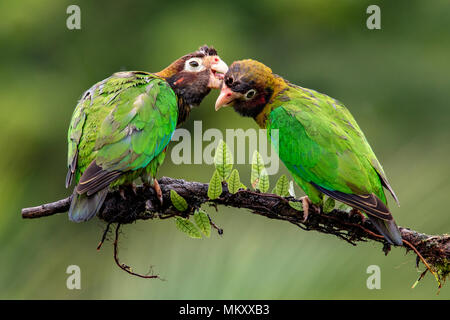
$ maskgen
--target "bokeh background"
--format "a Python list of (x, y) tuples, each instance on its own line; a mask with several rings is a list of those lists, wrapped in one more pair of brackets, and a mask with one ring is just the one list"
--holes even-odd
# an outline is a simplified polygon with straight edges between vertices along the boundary
[[(450, 229), (448, 209), (450, 140), (450, 5), (447, 0), (423, 1), (336, 1), (332, 0), (272, 1), (161, 1), (106, 1), (9, 0), (0, 2), (0, 265), (0, 299), (392, 299), (450, 299), (450, 289), (447, 284), (436, 297), (436, 283), (429, 274), (413, 291), (410, 287), (419, 275), (414, 266), (415, 256), (395, 248), (386, 258), (379, 244), (367, 243), (353, 247), (334, 237), (302, 231), (293, 225), (249, 214), (242, 210), (221, 207), (217, 213), (209, 210), (215, 220), (225, 231), (223, 237), (213, 234), (210, 239), (193, 240), (177, 230), (173, 220), (139, 222), (124, 227), (120, 245), (120, 259), (144, 274), (150, 264), (166, 281), (138, 279), (127, 274), (114, 265), (111, 241), (97, 253), (96, 247), (105, 225), (97, 219), (82, 224), (70, 223), (65, 214), (34, 220), (21, 220), (19, 209), (63, 198), (71, 193), (63, 187), (66, 171), (66, 133), (73, 109), (82, 92), (98, 81), (119, 70), (158, 71), (180, 56), (204, 44), (214, 45), (227, 63), (244, 58), (258, 59), (292, 82), (326, 93), (344, 102), (360, 124), (383, 165), (402, 204), (400, 208), (391, 205), (398, 224), (432, 234), (448, 233)], [(253, 121), (241, 118), (231, 110), (224, 110), (218, 117), (213, 107), (217, 92), (213, 92), (192, 114), (184, 128), (192, 129), (194, 120), (203, 120), (203, 128), (257, 128)], [(161, 175), (207, 182), (214, 169), (206, 165), (173, 165), (169, 156), (160, 171)], [(368, 30), (366, 9), (372, 3), (381, 7), (382, 30)], [(82, 290), (68, 290), (66, 268), (73, 264), (81, 266)], [(81, 30), (68, 30), (66, 9), (72, 3), (81, 7)], [(366, 269), (370, 264), (381, 267), (381, 290), (368, 290)], [(249, 186), (249, 165), (238, 166), (243, 181)], [(272, 186), (284, 170), (271, 178)]]

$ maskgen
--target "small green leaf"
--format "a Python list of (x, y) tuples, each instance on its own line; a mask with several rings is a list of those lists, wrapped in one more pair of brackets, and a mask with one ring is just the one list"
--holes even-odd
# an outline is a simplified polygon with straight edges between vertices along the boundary
[(222, 181), (226, 180), (230, 174), (231, 171), (233, 166), (233, 158), (231, 153), (226, 143), (222, 140), (221, 139), (216, 149), (214, 160), (215, 167), (219, 174)]
[(194, 213), (194, 219), (196, 224), (201, 231), (205, 236), (209, 238), (211, 233), (211, 226), (208, 215), (204, 212), (204, 211), (200, 210)]
[(264, 164), (261, 156), (257, 150), (255, 150), (253, 154), (252, 160), (251, 175), (251, 184), (254, 189), (258, 188), (259, 181), (261, 177), (261, 174), (264, 169)]
[(265, 171), (264, 163), (261, 156), (257, 150), (255, 150), (253, 154), (252, 162), (251, 175), (251, 184), (254, 189), (257, 189), (263, 192), (267, 192), (269, 189), (269, 179), (266, 169)]
[(247, 187), (242, 183), (241, 183), (239, 188), (245, 190), (247, 190)]
[(323, 212), (325, 213), (329, 213), (334, 209), (335, 205), (335, 200), (332, 198), (328, 197), (324, 203), (323, 206)]
[(352, 209), (353, 208), (343, 203), (338, 202), (338, 204), (336, 208), (337, 209), (348, 213), (348, 211), (349, 213)]
[(182, 218), (180, 217), (176, 217), (176, 225), (179, 230), (185, 233), (190, 237), (193, 238), (200, 239), (203, 237), (198, 229), (192, 222), (187, 219)]
[(208, 189), (208, 197), (213, 200), (214, 199), (218, 198), (221, 195), (222, 191), (222, 185), (221, 180), (222, 182), (220, 175), (216, 169), (210, 181)]
[(241, 186), (241, 183), (239, 173), (237, 169), (234, 169), (231, 173), (231, 174), (228, 180), (228, 188), (229, 192), (233, 194), (237, 192)]
[(260, 178), (257, 178), (253, 181), (252, 181), (251, 185), (253, 189), (256, 189), (254, 190), (258, 189), (259, 179)]
[(289, 201), (289, 205), (296, 210), (301, 211), (303, 211), (303, 207), (301, 202), (299, 202)]
[(170, 190), (170, 195), (171, 201), (175, 208), (178, 210), (182, 212), (186, 210), (188, 207), (188, 205), (185, 199), (181, 196), (174, 190)]
[(286, 197), (284, 196), (289, 196), (289, 182), (286, 176), (286, 175), (283, 174), (278, 180), (274, 189), (275, 192), (274, 193), (280, 196)]
[(258, 182), (257, 189), (264, 193), (268, 191), (269, 189), (269, 177), (266, 170), (264, 168), (261, 172), (261, 174)]

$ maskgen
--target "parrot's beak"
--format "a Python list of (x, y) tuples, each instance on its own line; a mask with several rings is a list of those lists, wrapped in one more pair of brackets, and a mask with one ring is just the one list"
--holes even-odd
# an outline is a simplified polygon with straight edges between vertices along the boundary
[(228, 105), (241, 95), (240, 93), (234, 92), (227, 86), (224, 84), (222, 87), (220, 94), (216, 101), (215, 108), (216, 112), (217, 111), (224, 106)]
[(219, 56), (213, 56), (215, 57), (210, 57), (212, 58), (211, 67), (211, 73), (208, 85), (209, 88), (215, 89), (219, 89), (221, 85), (225, 75), (228, 70), (228, 67), (225, 62), (218, 57)]

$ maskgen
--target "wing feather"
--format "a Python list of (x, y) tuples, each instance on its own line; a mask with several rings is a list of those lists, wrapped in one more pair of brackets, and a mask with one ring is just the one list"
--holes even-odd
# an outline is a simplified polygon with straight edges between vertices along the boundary
[(374, 194), (359, 195), (353, 194), (349, 194), (337, 191), (328, 190), (314, 183), (312, 183), (316, 188), (326, 195), (350, 206), (361, 210), (371, 215), (386, 221), (392, 220), (393, 218), (389, 210), (385, 204)]
[[(89, 196), (103, 189), (123, 174), (146, 167), (153, 159), (161, 153), (170, 141), (176, 126), (178, 114), (177, 100), (175, 94), (168, 84), (162, 79), (149, 74), (138, 74), (130, 72), (116, 74), (97, 85), (97, 90), (89, 90), (94, 92), (89, 112), (84, 112), (83, 120), (90, 129), (96, 128), (95, 140), (91, 144), (92, 150), (83, 150), (83, 154), (92, 155), (92, 159), (80, 176), (76, 190), (79, 195), (85, 193)], [(75, 165), (79, 157), (77, 148), (83, 138), (83, 132), (74, 134), (74, 130), (69, 130), (69, 137), (71, 137), (71, 149), (76, 144), (76, 150), (70, 161), (68, 176), (66, 180), (69, 184), (73, 178)], [(100, 113), (99, 111), (94, 115), (92, 110), (102, 110), (103, 120), (96, 120), (98, 124), (91, 124)]]
[(285, 93), (290, 97), (289, 101), (280, 102), (280, 107), (274, 109), (269, 115), (270, 130), (279, 129), (279, 142), (278, 151), (280, 158), (290, 170), (304, 180), (315, 184), (327, 190), (356, 195), (367, 195), (374, 194), (384, 202), (386, 199), (383, 190), (384, 185), (393, 195), (397, 199), (387, 180), (380, 164), (360, 128), (348, 110), (337, 100), (312, 90), (308, 90), (295, 86)]

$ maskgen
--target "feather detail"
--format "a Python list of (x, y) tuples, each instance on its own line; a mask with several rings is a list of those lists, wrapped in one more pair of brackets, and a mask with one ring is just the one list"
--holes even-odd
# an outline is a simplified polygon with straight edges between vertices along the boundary
[(389, 243), (397, 245), (402, 245), (402, 238), (398, 228), (387, 206), (374, 194), (363, 195), (347, 194), (337, 191), (332, 191), (321, 187), (316, 184), (312, 183), (317, 189), (326, 195), (334, 199), (344, 203), (354, 208), (364, 211), (378, 231), (382, 234)]
[(88, 196), (84, 194), (79, 196), (75, 190), (69, 211), (68, 214), (70, 220), (74, 222), (82, 222), (87, 221), (94, 217), (98, 213), (102, 206), (108, 192), (108, 188), (99, 191), (92, 196)]
[(338, 191), (334, 191), (321, 187), (313, 182), (310, 183), (324, 194), (348, 205), (361, 210), (368, 214), (376, 217), (383, 220), (392, 220), (393, 218), (389, 210), (385, 204), (374, 194), (359, 195), (355, 194), (349, 194)]
[(89, 166), (84, 172), (80, 179), (78, 184), (76, 188), (76, 192), (81, 195), (85, 193), (89, 196), (102, 189), (108, 187), (110, 183), (117, 179), (122, 173), (119, 171), (110, 171), (104, 170), (93, 161)]
[(74, 221), (85, 221), (93, 217), (98, 211), (109, 187), (125, 183), (130, 183), (146, 170), (154, 176), (164, 157), (160, 155), (170, 141), (177, 124), (178, 114), (177, 97), (166, 81), (149, 73), (137, 71), (138, 72), (119, 72), (92, 87), (79, 103), (74, 113), (68, 135), (69, 147), (68, 172), (66, 178), (67, 187), (73, 180), (77, 183), (70, 211), (70, 219)]

